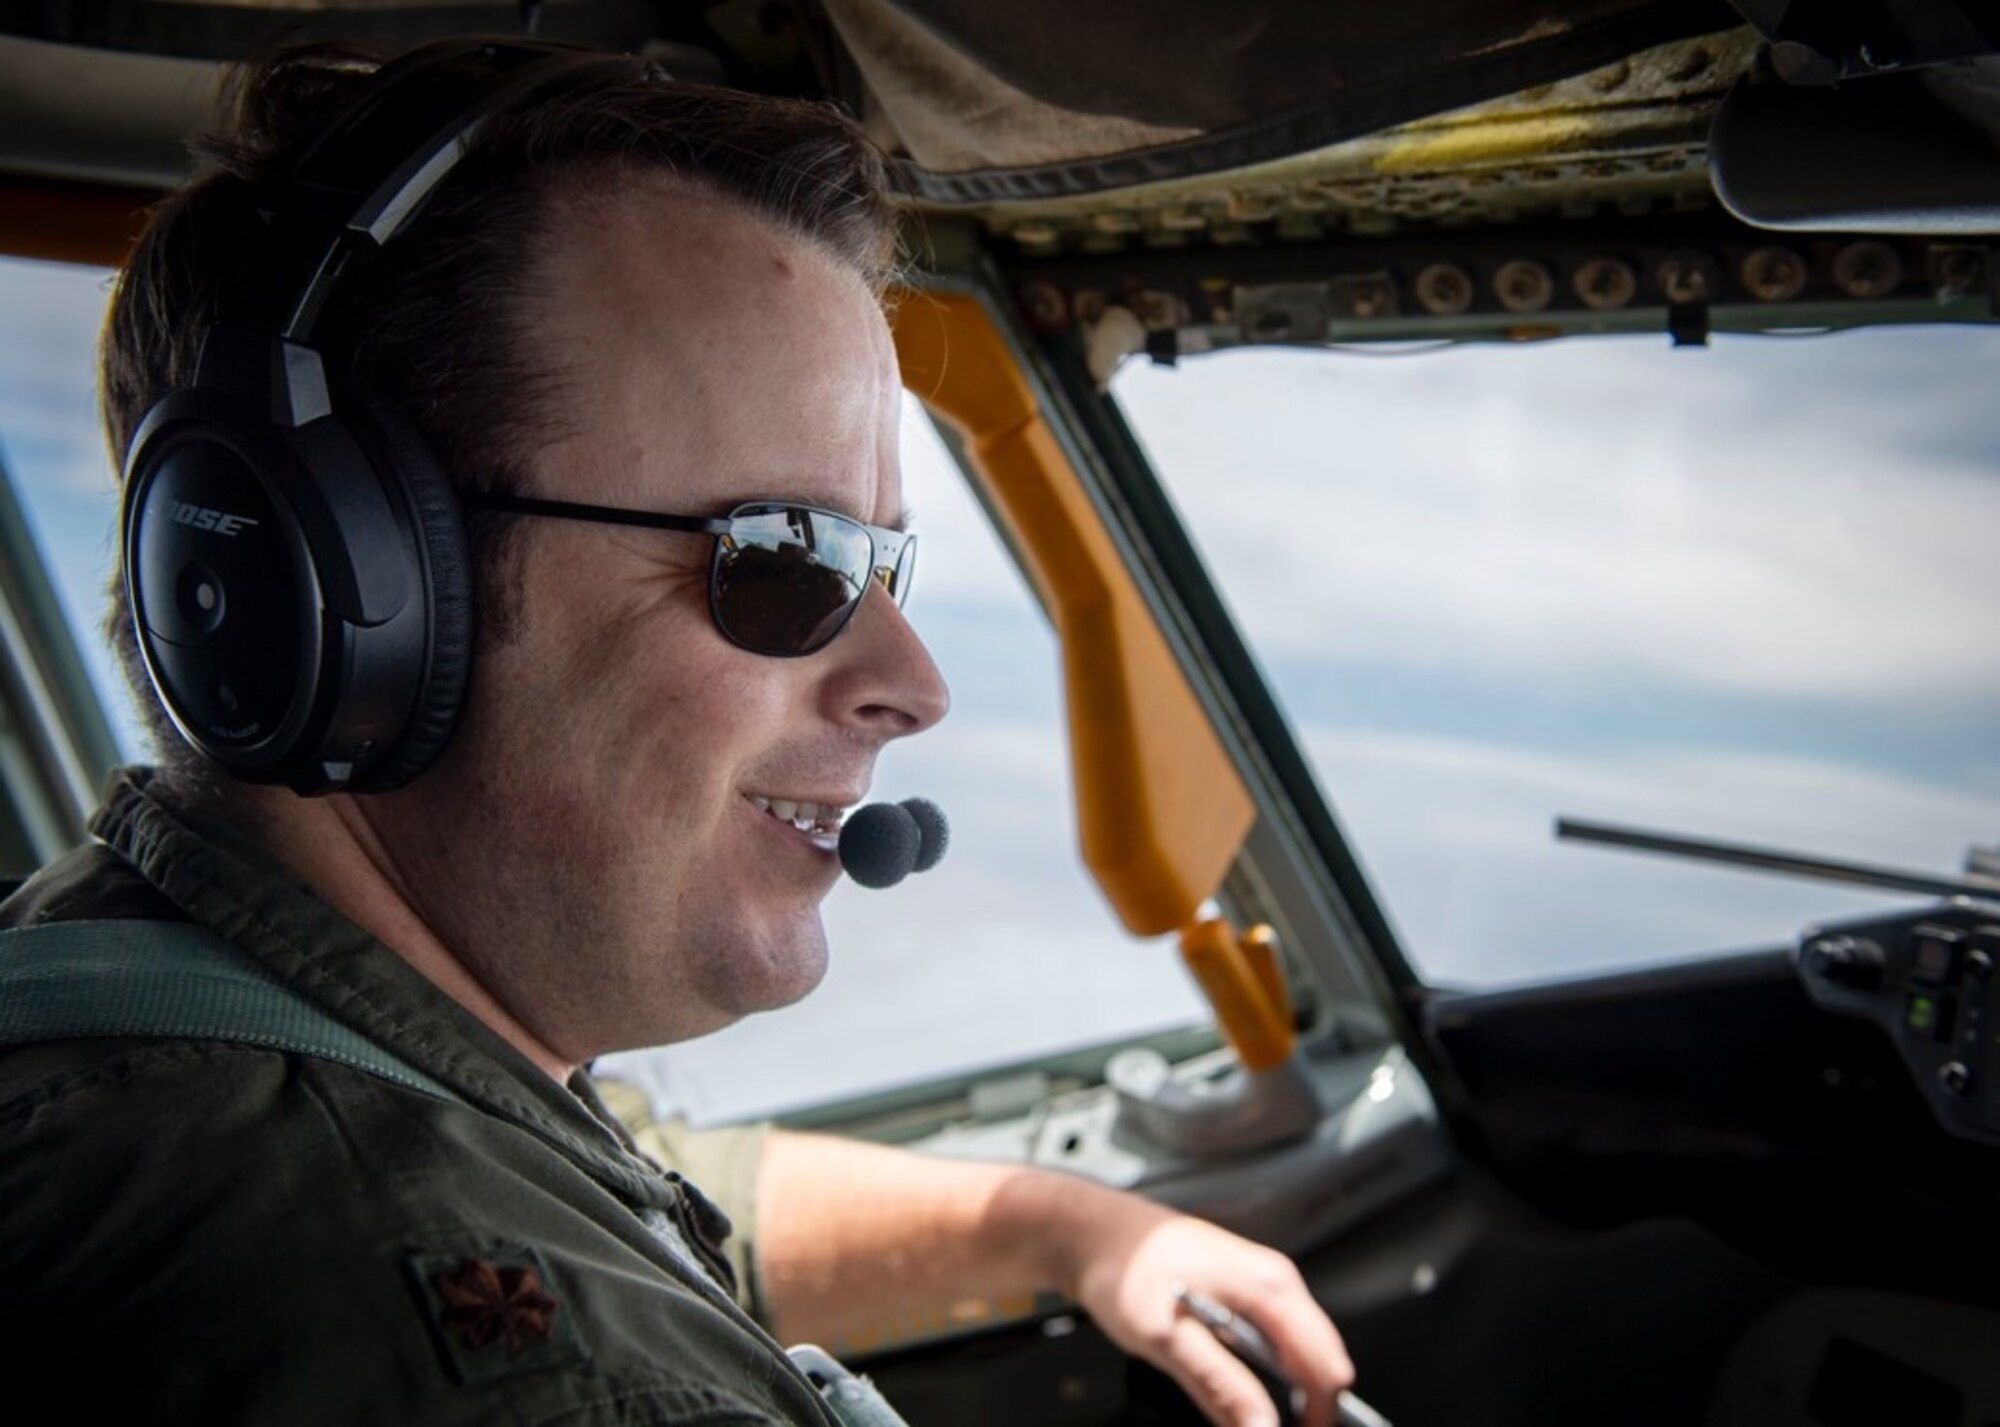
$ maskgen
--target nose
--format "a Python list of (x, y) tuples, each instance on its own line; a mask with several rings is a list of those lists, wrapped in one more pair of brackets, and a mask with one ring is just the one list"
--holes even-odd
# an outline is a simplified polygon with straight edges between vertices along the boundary
[(918, 733), (938, 723), (949, 709), (949, 690), (931, 655), (894, 600), (882, 586), (872, 581), (848, 626), (824, 652), (834, 660), (825, 689), (831, 718), (884, 740)]

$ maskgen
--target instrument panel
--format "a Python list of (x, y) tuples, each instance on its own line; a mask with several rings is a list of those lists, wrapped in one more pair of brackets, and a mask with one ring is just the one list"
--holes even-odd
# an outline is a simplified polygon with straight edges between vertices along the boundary
[(2000, 964), (2000, 903), (1960, 898), (1913, 914), (1858, 920), (1807, 931), (1796, 950), (1796, 967), (1814, 1004), (1827, 1011), (1875, 1022), (1889, 1035), (1944, 1128), (1965, 1139), (2000, 1147), (2000, 990), (1996, 990), (1996, 964)]

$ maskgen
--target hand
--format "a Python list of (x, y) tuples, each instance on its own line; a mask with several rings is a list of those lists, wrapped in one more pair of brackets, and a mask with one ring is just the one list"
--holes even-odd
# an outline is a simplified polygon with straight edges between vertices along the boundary
[(1079, 1238), (1079, 1268), (1073, 1280), (1078, 1301), (1116, 1344), (1167, 1372), (1218, 1427), (1277, 1427), (1278, 1410), (1252, 1372), (1206, 1328), (1179, 1308), (1175, 1288), (1184, 1285), (1251, 1321), (1271, 1341), (1289, 1378), (1303, 1390), (1305, 1427), (1333, 1427), (1338, 1395), (1354, 1381), (1354, 1371), (1338, 1331), (1312, 1298), (1294, 1264), (1282, 1254), (1195, 1219), (1121, 1193), (1094, 1204), (1094, 1229)]

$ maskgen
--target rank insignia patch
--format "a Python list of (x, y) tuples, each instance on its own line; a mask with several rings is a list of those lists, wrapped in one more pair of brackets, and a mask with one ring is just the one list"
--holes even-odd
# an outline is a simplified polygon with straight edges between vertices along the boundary
[(526, 1246), (467, 1254), (408, 1254), (405, 1264), (448, 1365), (458, 1382), (471, 1384), (585, 1360), (587, 1356), (574, 1317), (556, 1292), (547, 1265), (536, 1250)]

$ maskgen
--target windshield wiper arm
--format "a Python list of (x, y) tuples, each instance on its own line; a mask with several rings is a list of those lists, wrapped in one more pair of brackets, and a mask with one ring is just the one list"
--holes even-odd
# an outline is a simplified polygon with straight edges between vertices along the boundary
[(1949, 897), (1971, 896), (1991, 899), (2000, 895), (2000, 879), (1977, 874), (1956, 878), (1841, 861), (1791, 852), (1660, 833), (1558, 816), (1554, 832), (1558, 840), (1575, 840), (1737, 865), (1781, 874)]

